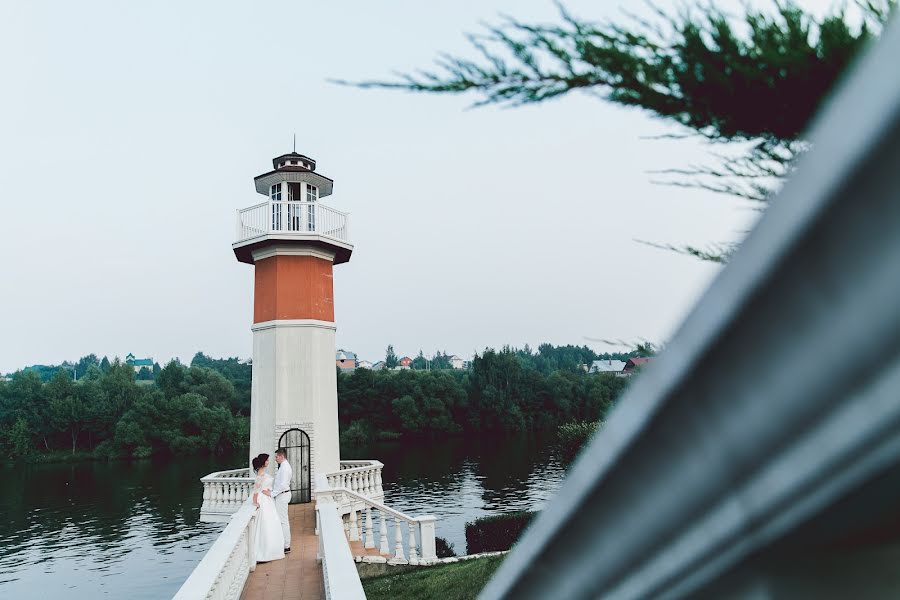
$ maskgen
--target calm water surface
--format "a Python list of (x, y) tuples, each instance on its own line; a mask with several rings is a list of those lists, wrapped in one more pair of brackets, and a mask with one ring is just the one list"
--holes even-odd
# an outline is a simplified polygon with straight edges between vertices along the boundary
[[(246, 458), (239, 456), (125, 463), (89, 463), (74, 465), (39, 465), (0, 469), (0, 598), (63, 598), (73, 600), (102, 597), (144, 599), (171, 598), (225, 525), (199, 522), (202, 491), (198, 478), (212, 471), (239, 466)], [(342, 448), (344, 458), (375, 458), (385, 463), (383, 478), (387, 505), (413, 515), (432, 514), (438, 517), (437, 535), (447, 538), (461, 555), (465, 551), (464, 522), (485, 515), (540, 507), (557, 489), (564, 474), (564, 465), (550, 438), (535, 435), (510, 438), (492, 437), (376, 444), (367, 448)]]
[(452, 543), (457, 554), (466, 554), (465, 523), (478, 517), (529, 509), (539, 509), (558, 489), (564, 477), (566, 464), (550, 435), (533, 435), (510, 437), (486, 436), (478, 438), (439, 440), (417, 440), (413, 446), (409, 442), (377, 444), (364, 449), (342, 448), (342, 457), (376, 459), (384, 463), (383, 480), (386, 505), (413, 516), (429, 514), (437, 517), (437, 534)]

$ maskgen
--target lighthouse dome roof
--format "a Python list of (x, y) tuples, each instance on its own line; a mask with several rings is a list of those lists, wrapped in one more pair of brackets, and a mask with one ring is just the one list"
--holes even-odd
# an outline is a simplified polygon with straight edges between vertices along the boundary
[(280, 182), (304, 182), (317, 187), (319, 191), (318, 196), (320, 198), (331, 195), (333, 188), (333, 180), (315, 171), (317, 161), (307, 156), (296, 152), (292, 152), (278, 156), (273, 159), (273, 170), (258, 176), (254, 178), (255, 186), (258, 193), (265, 195), (269, 194), (270, 186)]

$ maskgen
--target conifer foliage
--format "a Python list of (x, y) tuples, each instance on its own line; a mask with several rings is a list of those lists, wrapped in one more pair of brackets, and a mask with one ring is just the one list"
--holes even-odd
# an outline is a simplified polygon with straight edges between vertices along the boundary
[[(651, 18), (627, 14), (624, 23), (593, 23), (575, 16), (561, 6), (558, 24), (534, 24), (508, 18), (479, 35), (468, 36), (478, 58), (440, 55), (434, 69), (401, 75), (398, 80), (361, 82), (360, 86), (437, 93), (475, 93), (479, 98), (474, 105), (503, 104), (514, 106), (539, 103), (582, 90), (619, 105), (637, 107), (679, 127), (662, 137), (699, 136), (713, 143), (742, 143), (738, 152), (716, 152), (713, 165), (690, 165), (665, 171), (659, 181), (679, 186), (698, 187), (762, 203), (792, 170), (796, 157), (807, 148), (803, 133), (825, 97), (863, 48), (880, 33), (897, 0), (873, 0), (856, 3), (850, 13), (844, 6), (818, 18), (789, 0), (760, 9), (748, 7), (739, 15), (728, 15), (711, 3), (671, 14), (650, 4)], [(700, 259), (722, 261), (729, 248), (687, 251)]]

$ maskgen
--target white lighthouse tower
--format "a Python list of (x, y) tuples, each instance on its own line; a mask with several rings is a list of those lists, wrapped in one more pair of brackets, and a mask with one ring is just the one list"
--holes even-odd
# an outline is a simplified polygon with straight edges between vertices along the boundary
[(335, 358), (335, 321), (333, 295), (333, 265), (348, 262), (353, 249), (348, 240), (348, 215), (322, 204), (319, 200), (332, 194), (333, 181), (316, 171), (315, 160), (293, 151), (273, 159), (273, 169), (254, 178), (256, 191), (267, 198), (260, 204), (238, 211), (237, 237), (233, 249), (238, 261), (255, 266), (254, 292), (250, 459), (262, 452), (273, 454), (277, 446), (285, 446), (294, 471), (292, 502), (309, 502), (315, 474), (338, 471), (340, 463)]

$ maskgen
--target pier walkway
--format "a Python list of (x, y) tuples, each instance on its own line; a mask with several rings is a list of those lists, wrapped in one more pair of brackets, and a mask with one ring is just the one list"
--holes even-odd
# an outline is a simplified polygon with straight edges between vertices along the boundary
[(266, 563), (258, 563), (255, 570), (250, 575), (244, 587), (240, 600), (324, 600), (322, 572), (321, 566), (316, 559), (318, 540), (315, 534), (315, 503), (289, 505), (289, 514), (292, 542), (292, 552), (287, 555), (285, 559)]
[[(250, 575), (244, 587), (240, 600), (321, 600), (325, 598), (321, 565), (316, 559), (318, 539), (315, 533), (315, 503), (295, 504), (289, 506), (289, 517), (291, 526), (292, 550), (285, 559), (266, 563), (258, 563), (255, 570)], [(376, 549), (366, 549), (360, 541), (349, 542), (353, 556), (379, 554)]]

